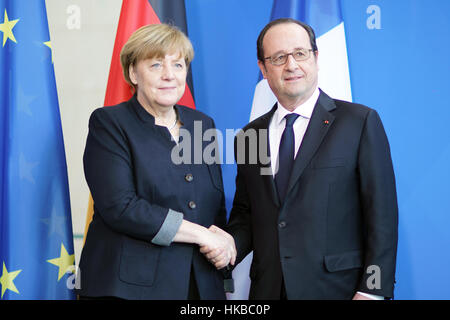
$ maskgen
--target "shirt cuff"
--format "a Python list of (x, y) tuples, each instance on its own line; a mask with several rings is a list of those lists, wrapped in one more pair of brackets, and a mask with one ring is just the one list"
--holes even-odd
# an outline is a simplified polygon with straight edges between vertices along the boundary
[(171, 209), (169, 209), (167, 216), (158, 232), (155, 236), (151, 241), (154, 244), (164, 246), (169, 246), (176, 234), (183, 220), (183, 213), (178, 212)]
[(370, 299), (375, 300), (384, 300), (384, 297), (382, 296), (375, 295), (362, 292), (358, 291), (357, 293)]

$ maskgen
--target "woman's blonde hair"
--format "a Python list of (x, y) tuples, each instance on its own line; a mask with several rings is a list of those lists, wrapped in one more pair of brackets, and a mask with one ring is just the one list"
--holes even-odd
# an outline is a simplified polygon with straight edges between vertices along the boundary
[(129, 76), (129, 67), (142, 60), (154, 58), (164, 58), (166, 54), (174, 54), (179, 52), (184, 59), (188, 68), (194, 57), (194, 51), (191, 43), (187, 36), (180, 30), (174, 26), (166, 24), (152, 24), (141, 27), (132, 34), (122, 49), (120, 55), (120, 59), (124, 77), (127, 83), (132, 87), (136, 89)]

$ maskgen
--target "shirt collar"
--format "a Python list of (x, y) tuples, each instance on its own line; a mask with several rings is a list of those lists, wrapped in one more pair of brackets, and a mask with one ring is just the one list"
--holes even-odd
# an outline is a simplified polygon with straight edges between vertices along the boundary
[(277, 103), (277, 109), (274, 115), (274, 119), (278, 126), (287, 114), (294, 113), (299, 114), (302, 118), (310, 119), (315, 106), (319, 97), (320, 92), (317, 86), (311, 97), (302, 104), (298, 106), (291, 112), (283, 107), (279, 101)]

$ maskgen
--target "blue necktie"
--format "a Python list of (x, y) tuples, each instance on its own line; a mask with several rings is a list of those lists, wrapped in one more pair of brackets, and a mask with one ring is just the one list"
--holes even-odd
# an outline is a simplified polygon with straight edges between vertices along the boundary
[(275, 176), (275, 182), (277, 189), (280, 201), (283, 202), (285, 198), (291, 173), (294, 160), (295, 137), (294, 134), (293, 125), (295, 121), (299, 116), (298, 114), (292, 113), (285, 116), (286, 126), (283, 133), (281, 138), (278, 157), (279, 163), (278, 171)]

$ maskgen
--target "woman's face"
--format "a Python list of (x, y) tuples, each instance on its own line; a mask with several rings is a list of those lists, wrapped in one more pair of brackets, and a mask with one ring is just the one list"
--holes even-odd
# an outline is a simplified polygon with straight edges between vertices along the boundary
[(184, 93), (186, 84), (187, 68), (183, 57), (178, 53), (171, 55), (167, 55), (163, 58), (153, 58), (138, 61), (135, 65), (130, 65), (129, 74), (131, 80), (137, 87), (137, 98), (141, 105), (145, 107), (157, 108), (172, 107), (180, 100)]

